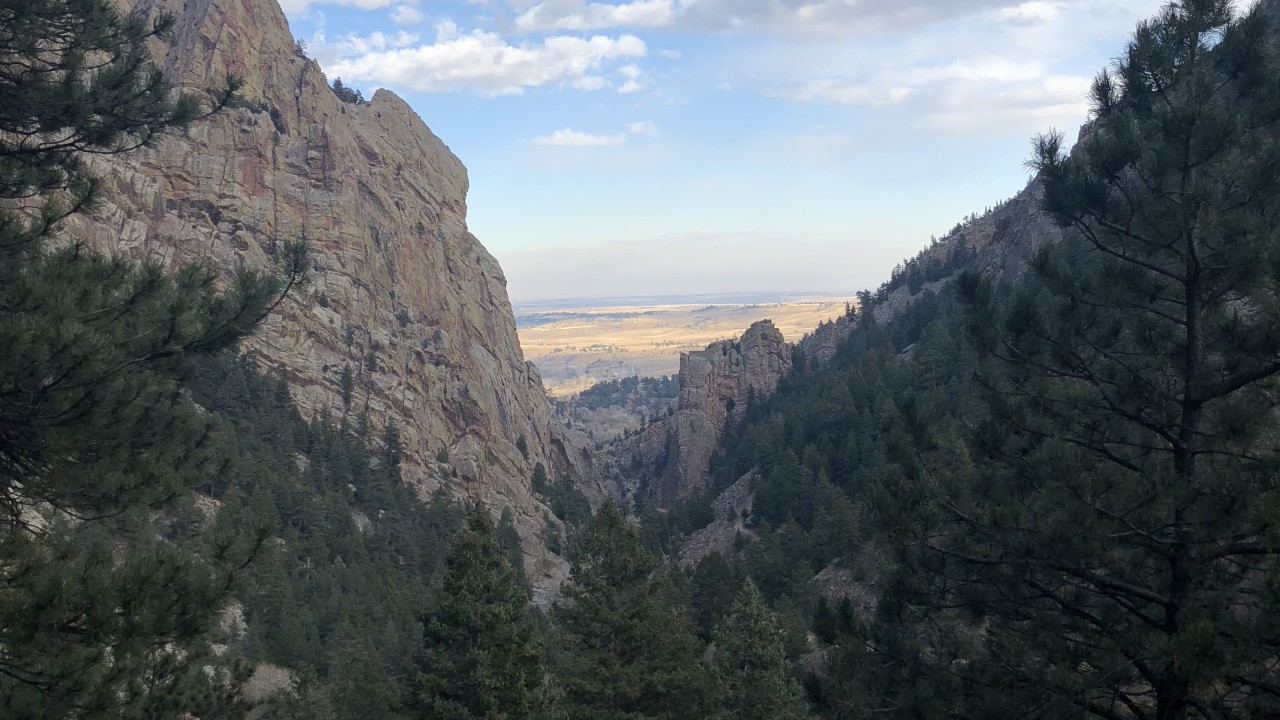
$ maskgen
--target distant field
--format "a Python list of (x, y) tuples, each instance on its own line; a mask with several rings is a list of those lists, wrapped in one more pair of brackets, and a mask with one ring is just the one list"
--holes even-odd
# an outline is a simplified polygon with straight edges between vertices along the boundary
[(723, 298), (708, 298), (702, 301), (659, 304), (623, 304), (613, 298), (610, 305), (594, 304), (602, 301), (553, 301), (515, 306), (519, 333), (524, 355), (538, 366), (550, 395), (562, 396), (578, 392), (602, 380), (635, 375), (651, 377), (678, 373), (680, 353), (702, 349), (715, 340), (738, 338), (756, 320), (771, 319), (790, 343), (796, 341), (823, 321), (842, 315), (849, 297), (812, 297), (775, 302), (729, 303), (709, 302)]

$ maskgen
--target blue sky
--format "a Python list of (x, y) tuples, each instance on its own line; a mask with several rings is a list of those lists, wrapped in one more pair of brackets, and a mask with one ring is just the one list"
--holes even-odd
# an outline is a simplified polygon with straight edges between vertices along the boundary
[(1073, 131), (1085, 120), (1089, 79), (1120, 52), (1135, 23), (1157, 11), (1162, 0), (629, 0), (281, 0), (293, 28), (328, 74), (366, 92), (385, 86), (403, 96), (470, 169), (469, 227), (504, 265), (513, 299), (750, 291), (851, 291), (879, 284), (899, 260), (914, 253), (961, 218), (1016, 193), (1025, 183), (1029, 138), (1053, 126)]

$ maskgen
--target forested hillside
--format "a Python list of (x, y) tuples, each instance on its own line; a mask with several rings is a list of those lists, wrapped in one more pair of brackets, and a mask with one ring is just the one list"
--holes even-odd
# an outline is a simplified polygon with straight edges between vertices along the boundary
[[(1275, 52), (1277, 2), (1237, 15), (1226, 0), (1182, 0), (1139, 28), (1117, 64), (1096, 79), (1090, 128), (1072, 149), (1053, 131), (1034, 144), (1041, 214), (1063, 237), (999, 253), (1029, 259), (1019, 273), (995, 272), (968, 254), (920, 255), (839, 324), (848, 333), (824, 362), (797, 351), (772, 396), (745, 391), (711, 459), (710, 488), (666, 511), (604, 502), (595, 513), (583, 491), (521, 435), (503, 466), (530, 466), (515, 483), (542, 533), (531, 543), (572, 560), (562, 594), (540, 610), (526, 573), (527, 529), (472, 476), (448, 469), (449, 449), (435, 459), (443, 487), (427, 499), (401, 476), (406, 444), (401, 426), (352, 392), (352, 370), (329, 402), (297, 407), (295, 368), (274, 365), (241, 345), (315, 270), (307, 242), (281, 240), (274, 263), (226, 274), (199, 262), (171, 268), (95, 253), (66, 222), (87, 211), (99, 182), (81, 152), (121, 156), (236, 105), (238, 79), (199, 95), (177, 93), (148, 59), (147, 43), (173, 30), (172, 18), (121, 17), (105, 0), (0, 0), (0, 376), (0, 716), (7, 718), (563, 718), (571, 720), (875, 718), (1249, 719), (1280, 716), (1280, 450), (1274, 432), (1280, 380), (1280, 68)], [(690, 536), (713, 522), (737, 530), (728, 552), (689, 555)], [(640, 401), (629, 382), (606, 389)]]
[(180, 29), (172, 15), (120, 14), (108, 0), (0, 0), (0, 339), (6, 349), (0, 367), (0, 717), (23, 718), (708, 717), (739, 707), (801, 707), (769, 615), (745, 588), (714, 664), (705, 661), (705, 643), (694, 632), (682, 578), (644, 548), (635, 527), (610, 503), (596, 514), (573, 480), (537, 461), (539, 446), (521, 435), (510, 444), (530, 473), (517, 483), (546, 508), (537, 542), (576, 558), (567, 599), (547, 617), (535, 609), (518, 528), (502, 504), (486, 502), (493, 488), (435, 458), (443, 489), (427, 502), (400, 476), (407, 445), (394, 417), (377, 418), (349, 363), (330, 402), (297, 408), (298, 368), (273, 364), (241, 343), (314, 280), (315, 256), (301, 238), (259, 238), (273, 249), (269, 261), (224, 271), (206, 259), (165, 266), (95, 249), (78, 224), (102, 196), (101, 163), (86, 163), (85, 154), (108, 156), (118, 165), (187, 128), (244, 110), (241, 78), (226, 76), (224, 86), (179, 92), (153, 62), (148, 49)]
[(743, 554), (744, 567), (783, 608), (800, 605), (822, 647), (810, 660), (807, 686), (817, 711), (829, 717), (966, 717), (1235, 718), (1271, 716), (1280, 710), (1275, 664), (1278, 563), (1275, 410), (1280, 354), (1278, 338), (1280, 152), (1275, 139), (1280, 102), (1271, 4), (1233, 21), (1226, 2), (1178, 2), (1138, 31), (1119, 64), (1094, 84), (1095, 120), (1070, 152), (1059, 133), (1040, 137), (1032, 160), (1044, 189), (1043, 211), (1065, 230), (1062, 242), (1033, 252), (1021, 278), (999, 282), (972, 272), (936, 289), (915, 288), (910, 306), (882, 324), (870, 295), (858, 325), (829, 364), (798, 371), (727, 438), (716, 471), (718, 488), (753, 470), (757, 540)]
[(679, 382), (675, 376), (649, 377), (630, 376), (625, 378), (603, 381), (576, 395), (553, 399), (554, 419), (584, 434), (597, 446), (614, 439), (629, 435), (644, 428), (647, 424), (671, 413), (675, 407), (679, 393)]
[[(605, 495), (595, 483), (585, 442), (553, 421), (537, 370), (523, 358), (501, 264), (468, 229), (468, 169), (441, 139), (409, 104), (388, 90), (369, 93), (366, 101), (337, 82), (297, 42), (279, 0), (147, 0), (112, 4), (149, 21), (167, 14), (174, 18), (173, 30), (146, 47), (170, 85), (202, 100), (231, 73), (240, 84), (228, 106), (184, 130), (162, 133), (134, 152), (96, 157), (93, 167), (98, 189), (93, 212), (74, 213), (63, 228), (93, 250), (174, 270), (181, 262), (199, 262), (222, 276), (270, 265), (286, 242), (308, 239), (310, 285), (282, 300), (245, 346), (271, 367), (285, 366), (291, 395), (306, 417), (351, 403), (380, 427), (390, 420), (400, 429), (403, 478), (428, 494), (460, 475), (487, 505), (512, 512), (537, 600), (545, 605), (568, 573), (567, 559), (550, 552), (538, 539), (546, 534), (547, 510), (530, 491), (528, 478), (538, 462), (569, 478), (598, 505)], [(12, 1), (16, 11), (28, 7), (82, 15), (93, 11), (80, 2), (45, 0), (35, 4)]]

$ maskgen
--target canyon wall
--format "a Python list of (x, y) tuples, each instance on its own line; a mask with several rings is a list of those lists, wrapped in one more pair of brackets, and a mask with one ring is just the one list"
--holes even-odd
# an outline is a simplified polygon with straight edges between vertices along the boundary
[[(108, 251), (161, 262), (208, 261), (225, 276), (241, 266), (267, 267), (283, 241), (301, 238), (309, 242), (314, 259), (310, 285), (282, 303), (244, 349), (266, 368), (281, 368), (304, 415), (357, 416), (366, 411), (375, 429), (394, 421), (404, 441), (404, 476), (425, 494), (446, 485), (455, 495), (480, 499), (496, 512), (511, 509), (524, 545), (526, 568), (543, 600), (567, 573), (567, 563), (545, 549), (540, 539), (547, 523), (558, 523), (530, 488), (531, 468), (540, 461), (559, 475), (572, 477), (595, 502), (603, 496), (584, 445), (553, 425), (538, 371), (523, 359), (500, 265), (466, 228), (468, 175), (461, 162), (402, 99), (383, 89), (365, 103), (342, 102), (331, 90), (318, 64), (301, 53), (275, 0), (141, 0), (123, 3), (138, 13), (171, 12), (178, 21), (170, 38), (153, 49), (160, 63), (177, 85), (206, 99), (230, 72), (245, 82), (233, 108), (165, 136), (153, 148), (93, 161), (102, 179), (102, 200), (91, 217), (76, 220), (69, 230)], [(343, 374), (349, 366), (353, 380), (349, 403), (344, 403)]]

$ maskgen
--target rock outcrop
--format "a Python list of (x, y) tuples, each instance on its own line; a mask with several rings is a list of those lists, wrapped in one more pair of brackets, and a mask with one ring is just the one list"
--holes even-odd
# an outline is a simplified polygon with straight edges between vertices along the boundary
[(682, 355), (679, 374), (681, 391), (674, 414), (650, 425), (641, 433), (613, 448), (614, 453), (623, 458), (634, 458), (632, 470), (649, 477), (645, 492), (649, 500), (661, 507), (668, 507), (705, 489), (709, 463), (726, 423), (744, 410), (750, 396), (764, 397), (773, 394), (779, 382), (792, 370), (791, 352), (781, 333), (769, 319), (752, 325), (739, 340), (715, 342), (703, 350)]
[[(171, 78), (190, 92), (201, 93), (222, 83), (229, 72), (245, 81), (235, 107), (162, 139), (155, 147), (94, 163), (103, 180), (102, 200), (94, 217), (79, 221), (70, 229), (108, 251), (172, 264), (198, 258), (227, 273), (242, 265), (267, 266), (281, 241), (300, 237), (309, 241), (315, 260), (310, 287), (283, 302), (246, 348), (268, 368), (282, 367), (303, 413), (367, 414), (375, 428), (394, 421), (405, 445), (405, 478), (427, 493), (447, 483), (456, 494), (480, 498), (496, 510), (512, 508), (523, 541), (528, 572), (543, 596), (566, 575), (567, 563), (546, 551), (539, 538), (551, 516), (530, 488), (531, 469), (537, 462), (583, 482), (592, 476), (588, 452), (554, 428), (538, 371), (523, 359), (501, 266), (466, 229), (468, 175), (462, 164), (403, 100), (384, 89), (362, 104), (345, 103), (332, 92), (318, 64), (301, 53), (276, 0), (134, 0), (123, 3), (140, 13), (172, 13), (178, 22), (169, 42), (154, 51)], [(349, 366), (355, 381), (345, 407), (341, 378)], [(588, 482), (582, 488), (594, 500), (601, 499), (601, 489)]]
[(696, 567), (704, 558), (713, 553), (718, 553), (730, 559), (736, 551), (735, 545), (740, 537), (750, 540), (757, 540), (757, 534), (747, 521), (754, 502), (752, 485), (757, 474), (753, 472), (745, 475), (723, 491), (713, 500), (711, 506), (713, 519), (711, 523), (688, 536), (681, 545), (679, 552), (679, 563), (685, 567)]
[(841, 343), (852, 331), (856, 327), (857, 321), (856, 316), (845, 315), (828, 322), (820, 323), (818, 327), (804, 336), (798, 346), (802, 352), (805, 362), (807, 366), (817, 366), (828, 362), (836, 353)]

